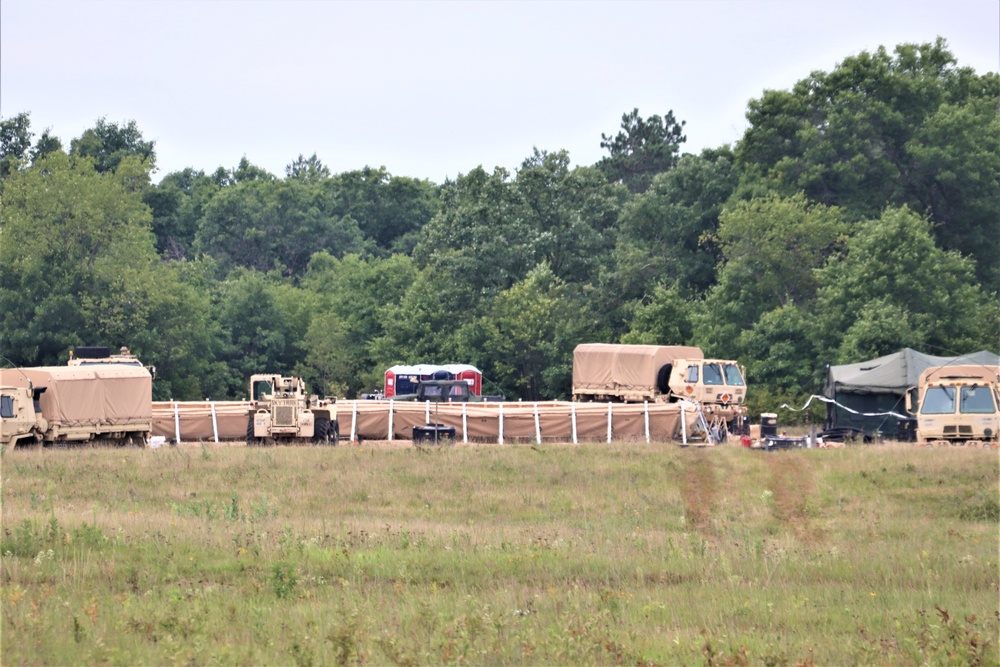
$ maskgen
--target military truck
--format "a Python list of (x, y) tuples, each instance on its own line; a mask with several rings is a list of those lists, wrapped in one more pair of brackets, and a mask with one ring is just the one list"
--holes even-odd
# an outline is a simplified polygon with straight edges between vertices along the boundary
[(251, 377), (249, 385), (251, 407), (247, 428), (247, 445), (286, 443), (287, 444), (311, 443), (336, 445), (339, 441), (339, 424), (337, 420), (336, 399), (321, 399), (317, 396), (308, 396), (303, 379), (296, 377), (288, 377), (277, 374), (256, 374)]
[(624, 402), (628, 403), (647, 402), (668, 403), (686, 400), (699, 404), (715, 436), (722, 437), (727, 433), (744, 433), (748, 431), (747, 421), (745, 369), (733, 360), (705, 359), (701, 348), (685, 346), (602, 344), (579, 344), (574, 351), (572, 396), (574, 401)]
[(152, 429), (152, 376), (142, 365), (101, 364), (92, 366), (42, 367), (0, 369), (0, 444), (14, 447), (77, 444), (146, 444)]
[[(920, 376), (917, 387), (906, 394), (906, 409), (917, 419), (916, 436), (918, 444), (928, 447), (952, 446), (999, 447), (1000, 443), (1000, 366), (966, 365), (951, 365), (927, 368)], [(916, 413), (912, 412), (915, 397)]]

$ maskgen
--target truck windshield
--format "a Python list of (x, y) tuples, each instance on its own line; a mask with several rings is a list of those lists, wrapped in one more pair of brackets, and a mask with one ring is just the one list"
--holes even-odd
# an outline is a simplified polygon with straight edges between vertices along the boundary
[(435, 385), (424, 385), (423, 389), (423, 393), (424, 397), (429, 398), (437, 398), (442, 396), (443, 392), (442, 387)]
[(705, 385), (723, 385), (723, 379), (722, 372), (718, 364), (705, 364), (703, 367), (703, 380)]
[(0, 417), (5, 418), (14, 418), (14, 408), (13, 397), (6, 395), (2, 395), (0, 398)]
[(955, 410), (955, 387), (930, 387), (926, 391), (923, 403), (921, 407), (921, 414), (953, 414)]
[(265, 394), (273, 394), (274, 390), (272, 384), (267, 381), (256, 381), (254, 385), (251, 398), (253, 400), (262, 401)]
[(987, 387), (962, 387), (960, 396), (959, 409), (961, 413), (968, 414), (991, 414), (996, 412), (995, 406), (990, 392)]
[(744, 381), (738, 367), (734, 364), (725, 364), (723, 368), (727, 385), (736, 386), (744, 386)]

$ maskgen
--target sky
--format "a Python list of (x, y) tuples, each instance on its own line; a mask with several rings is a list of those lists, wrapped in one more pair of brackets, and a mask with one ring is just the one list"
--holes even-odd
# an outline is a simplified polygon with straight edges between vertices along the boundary
[(960, 64), (981, 73), (1000, 71), (1000, 0), (674, 0), (630, 2), (385, 1), (153, 0), (3, 0), (0, 4), (0, 116), (7, 118), (27, 110), (36, 136), (48, 128), (66, 146), (102, 117), (119, 124), (134, 120), (146, 139), (155, 141), (158, 181), (163, 175), (189, 167), (206, 171), (235, 167), (243, 157), (281, 178), (295, 158), (315, 154), (334, 173), (383, 165), (390, 174), (443, 182), (478, 167), (516, 169), (535, 150), (568, 152), (573, 165), (593, 165), (605, 155), (600, 135), (618, 133), (622, 114), (638, 107), (641, 117), (669, 113), (686, 122), (683, 153), (735, 143), (745, 131), (747, 103), (769, 89), (788, 89), (815, 70), (829, 71), (848, 56), (905, 43), (928, 43), (942, 36)]

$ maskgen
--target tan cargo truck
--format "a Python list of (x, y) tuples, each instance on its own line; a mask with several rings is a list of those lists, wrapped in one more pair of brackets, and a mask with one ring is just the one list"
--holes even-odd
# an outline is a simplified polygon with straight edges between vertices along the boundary
[(700, 405), (711, 427), (723, 436), (727, 433), (742, 433), (746, 428), (746, 394), (745, 369), (733, 360), (705, 359), (701, 348), (684, 346), (597, 344), (579, 344), (574, 351), (573, 376), (573, 401), (664, 402), (691, 401)]
[(981, 446), (997, 448), (1000, 443), (1000, 366), (966, 365), (928, 367), (921, 375), (915, 393), (917, 412), (913, 413), (914, 391), (908, 392), (906, 398), (906, 409), (917, 417), (916, 435), (918, 443), (926, 447), (947, 446)]
[(140, 365), (103, 364), (94, 366), (41, 367), (5, 369), (0, 370), (0, 445), (19, 447), (52, 444), (146, 444), (152, 428), (152, 378), (150, 372)]
[(339, 425), (337, 419), (337, 408), (335, 399), (321, 399), (317, 396), (308, 396), (303, 379), (296, 377), (288, 377), (275, 374), (256, 374), (251, 377), (249, 386), (251, 406), (247, 429), (247, 445), (282, 442), (288, 444), (302, 443), (339, 444)]

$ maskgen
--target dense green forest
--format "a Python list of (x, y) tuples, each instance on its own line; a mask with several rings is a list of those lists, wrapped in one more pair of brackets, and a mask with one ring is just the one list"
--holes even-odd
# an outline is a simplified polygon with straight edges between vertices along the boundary
[(390, 174), (384, 166), (334, 174), (316, 157), (298, 156), (279, 177), (243, 160), (235, 168), (168, 173), (155, 184), (156, 150), (134, 123), (100, 120), (66, 147), (50, 130), (34, 134), (29, 111), (2, 120), (0, 131), (0, 354), (13, 365), (63, 364), (77, 344), (127, 345), (157, 371), (154, 399), (239, 398), (252, 372), (298, 373), (319, 393), (351, 397), (380, 385), (384, 369), (396, 363), (473, 363), (511, 399), (556, 399), (569, 397), (573, 348), (582, 341), (700, 345), (707, 355), (738, 359), (747, 366), (752, 408), (802, 400), (820, 387), (827, 365), (859, 361), (908, 346), (936, 355), (1000, 348), (1000, 75), (961, 68), (943, 40), (933, 44), (908, 44), (847, 57), (830, 72), (814, 71), (789, 90), (771, 90), (748, 102), (748, 129), (736, 145), (684, 154), (684, 120), (630, 111), (614, 133), (594, 138), (607, 153), (596, 165), (573, 167), (566, 151), (534, 150), (514, 173), (479, 166), (442, 184)]

